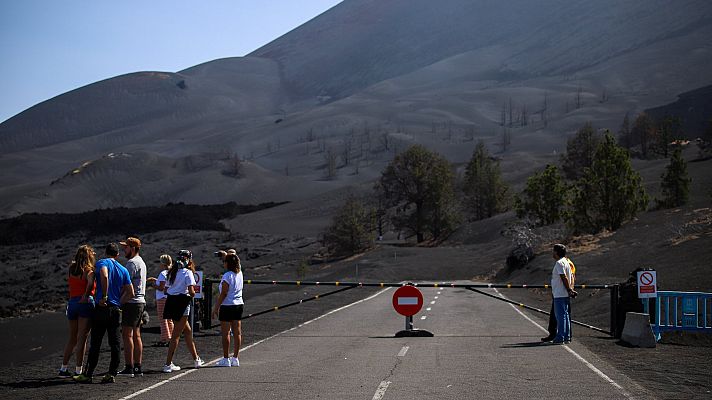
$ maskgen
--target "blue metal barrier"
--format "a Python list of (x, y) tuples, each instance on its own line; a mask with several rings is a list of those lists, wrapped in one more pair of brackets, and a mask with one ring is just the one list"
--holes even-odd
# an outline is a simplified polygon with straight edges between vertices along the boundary
[[(707, 332), (712, 333), (712, 293), (694, 292), (658, 291), (655, 301), (655, 314), (651, 320), (651, 324), (654, 332), (659, 335), (660, 332), (677, 331), (690, 331)], [(644, 301), (645, 312), (647, 312), (649, 307)]]

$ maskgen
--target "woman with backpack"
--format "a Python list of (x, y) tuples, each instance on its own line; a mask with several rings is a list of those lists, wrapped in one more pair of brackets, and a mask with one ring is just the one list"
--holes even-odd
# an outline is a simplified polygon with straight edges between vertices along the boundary
[[(235, 254), (227, 253), (224, 258), (224, 266), (227, 270), (222, 277), (219, 288), (220, 292), (212, 314), (220, 320), (223, 352), (223, 357), (216, 366), (227, 367), (239, 366), (238, 353), (242, 343), (241, 320), (243, 311), (244, 303), (242, 296), (243, 284), (243, 277), (239, 257)], [(228, 358), (230, 343), (230, 331), (232, 330), (234, 337), (234, 347), (233, 356)]]
[(203, 360), (198, 355), (193, 338), (192, 332), (192, 328), (188, 322), (188, 316), (190, 315), (191, 301), (195, 294), (195, 289), (196, 281), (194, 275), (195, 270), (190, 269), (192, 254), (189, 250), (181, 250), (176, 263), (168, 272), (168, 288), (166, 292), (168, 296), (166, 301), (163, 318), (174, 320), (174, 329), (170, 340), (166, 362), (162, 370), (166, 373), (180, 370), (180, 367), (173, 364), (172, 360), (178, 345), (181, 334), (185, 331), (185, 340), (189, 351), (194, 361), (194, 367), (199, 368), (204, 364)]

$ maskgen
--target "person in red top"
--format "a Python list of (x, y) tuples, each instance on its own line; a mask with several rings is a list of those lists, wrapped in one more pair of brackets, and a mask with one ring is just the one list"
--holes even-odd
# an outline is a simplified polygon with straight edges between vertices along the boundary
[[(95, 305), (93, 297), (95, 286), (94, 273), (95, 253), (90, 245), (82, 245), (77, 250), (73, 260), (69, 266), (68, 275), (69, 299), (66, 310), (66, 314), (69, 325), (69, 337), (65, 347), (62, 365), (59, 372), (59, 376), (68, 377), (82, 373), (82, 367), (87, 339), (90, 329), (90, 318)], [(76, 369), (74, 374), (68, 370), (68, 362), (76, 345)]]

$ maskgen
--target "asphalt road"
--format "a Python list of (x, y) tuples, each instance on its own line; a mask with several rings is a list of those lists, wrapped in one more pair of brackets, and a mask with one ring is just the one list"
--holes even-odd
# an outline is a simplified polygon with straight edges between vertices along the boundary
[(395, 313), (391, 305), (392, 289), (336, 310), (286, 331), (248, 346), (240, 353), (241, 366), (229, 368), (210, 366), (195, 370), (189, 369), (165, 375), (165, 379), (139, 390), (126, 394), (125, 398), (160, 400), (189, 399), (405, 399), (529, 399), (533, 398), (552, 399), (593, 398), (599, 399), (654, 398), (651, 394), (575, 342), (568, 346), (542, 345), (539, 341), (544, 329), (510, 305), (465, 290), (423, 288), (424, 307), (415, 318), (415, 327), (433, 332), (433, 338), (393, 338), (395, 333), (404, 328), (404, 317)]

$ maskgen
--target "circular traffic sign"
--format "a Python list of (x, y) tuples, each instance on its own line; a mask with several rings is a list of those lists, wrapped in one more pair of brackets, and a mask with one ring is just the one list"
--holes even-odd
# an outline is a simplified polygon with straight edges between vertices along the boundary
[(653, 283), (654, 279), (652, 273), (648, 272), (643, 272), (640, 276), (640, 282), (644, 285), (650, 285)]
[(409, 286), (403, 286), (397, 289), (393, 294), (392, 303), (396, 312), (407, 317), (413, 316), (419, 312), (423, 304), (423, 297), (421, 291), (414, 286), (407, 285)]

